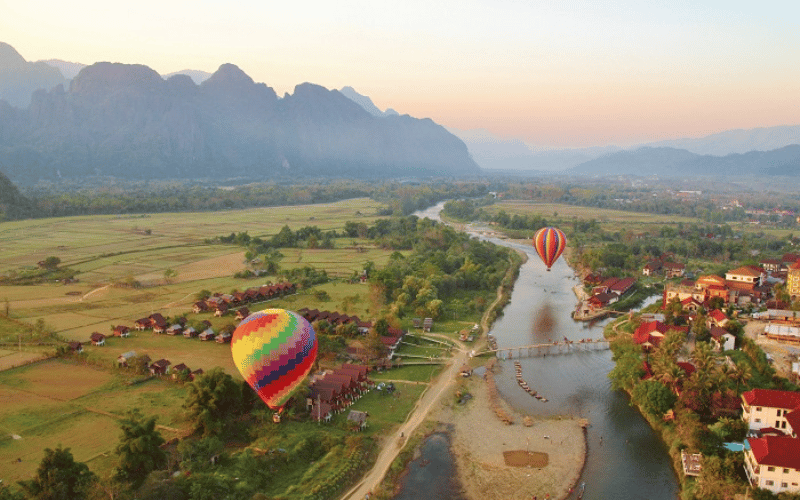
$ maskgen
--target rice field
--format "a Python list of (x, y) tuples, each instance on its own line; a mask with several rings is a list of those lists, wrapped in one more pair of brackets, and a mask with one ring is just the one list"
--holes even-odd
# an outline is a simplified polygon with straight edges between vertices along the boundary
[[(0, 477), (9, 482), (27, 478), (34, 474), (46, 448), (53, 448), (60, 445), (71, 448), (76, 461), (88, 462), (102, 455), (112, 454), (120, 433), (117, 418), (133, 408), (141, 408), (145, 415), (158, 415), (158, 423), (175, 428), (187, 427), (182, 420), (182, 405), (185, 398), (185, 389), (177, 384), (156, 380), (132, 386), (125, 385), (123, 376), (108, 371), (63, 360), (49, 360), (24, 367), (0, 372), (0, 458)], [(162, 434), (168, 439), (174, 434), (162, 429)]]

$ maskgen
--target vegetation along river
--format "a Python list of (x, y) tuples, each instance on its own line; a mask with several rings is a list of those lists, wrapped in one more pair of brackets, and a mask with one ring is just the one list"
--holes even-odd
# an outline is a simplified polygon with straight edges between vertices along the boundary
[[(580, 481), (587, 483), (583, 499), (650, 500), (673, 500), (678, 497), (679, 486), (665, 446), (621, 391), (613, 391), (607, 375), (613, 367), (610, 350), (573, 350), (568, 354), (555, 350), (542, 351), (541, 355), (520, 358), (524, 377), (532, 388), (550, 400), (546, 404), (531, 397), (516, 384), (512, 360), (501, 361), (502, 372), (496, 376), (497, 386), (505, 400), (519, 411), (534, 415), (551, 416), (566, 414), (588, 419), (590, 423), (587, 433), (588, 455)], [(561, 258), (548, 273), (532, 247), (501, 240), (491, 240), (496, 243), (525, 251), (530, 255), (528, 261), (522, 267), (510, 301), (490, 333), (496, 337), (499, 348), (545, 343), (566, 338), (575, 341), (586, 338), (601, 339), (606, 321), (591, 324), (573, 321), (571, 314), (577, 301), (572, 288), (579, 283), (572, 270)], [(442, 204), (416, 215), (437, 219)], [(413, 476), (407, 476), (403, 488), (414, 488), (409, 482)], [(436, 473), (436, 468), (427, 467), (424, 476)], [(438, 497), (444, 499), (461, 498), (455, 495)], [(437, 452), (441, 443), (436, 439)]]

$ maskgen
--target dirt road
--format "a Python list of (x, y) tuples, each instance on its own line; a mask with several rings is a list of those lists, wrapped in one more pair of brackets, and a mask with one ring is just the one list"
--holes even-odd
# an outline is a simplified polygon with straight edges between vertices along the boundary
[(456, 342), (459, 349), (451, 359), (448, 367), (429, 386), (418, 401), (408, 420), (401, 425), (393, 434), (386, 437), (383, 447), (373, 467), (365, 476), (362, 481), (344, 495), (342, 499), (362, 500), (369, 493), (376, 490), (407, 439), (425, 419), (433, 407), (454, 383), (459, 374), (459, 368), (469, 360), (468, 351), (464, 345)]

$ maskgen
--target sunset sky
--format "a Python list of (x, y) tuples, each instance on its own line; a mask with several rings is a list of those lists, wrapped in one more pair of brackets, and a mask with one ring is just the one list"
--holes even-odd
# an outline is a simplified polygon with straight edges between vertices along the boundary
[(800, 124), (800, 2), (766, 0), (761, 2), (660, 0), (582, 1), (497, 0), (307, 1), (286, 2), (197, 0), (141, 0), (134, 2), (0, 0), (0, 40), (13, 46), (28, 61), (53, 58), (88, 64), (103, 61), (144, 64), (163, 74), (184, 69), (216, 70), (222, 62), (236, 64), (256, 81), (265, 83), (282, 95), (307, 80), (332, 89), (350, 85), (384, 109), (390, 107), (417, 117), (428, 117), (445, 126), (467, 129), (482, 128), (502, 137), (517, 138), (538, 146), (567, 147), (615, 144), (622, 146), (668, 138), (702, 136), (728, 129)]

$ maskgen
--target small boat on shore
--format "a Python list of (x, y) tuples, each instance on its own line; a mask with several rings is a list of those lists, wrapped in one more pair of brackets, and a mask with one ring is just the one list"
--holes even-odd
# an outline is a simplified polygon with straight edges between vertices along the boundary
[(582, 499), (585, 491), (585, 482), (582, 482), (578, 493), (577, 499), (580, 500)]

